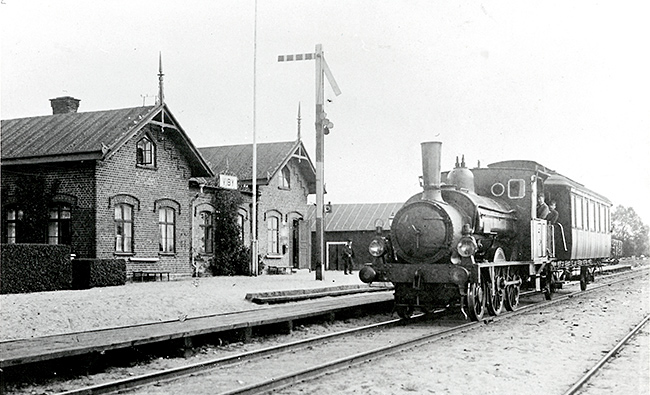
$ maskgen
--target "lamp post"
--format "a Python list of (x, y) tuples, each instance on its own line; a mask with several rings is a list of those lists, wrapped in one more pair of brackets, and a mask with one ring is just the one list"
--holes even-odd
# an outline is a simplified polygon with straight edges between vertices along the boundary
[(324, 78), (326, 76), (336, 96), (342, 94), (325, 60), (321, 44), (317, 44), (314, 53), (310, 53), (290, 55), (282, 55), (278, 56), (278, 62), (290, 61), (315, 60), (315, 84), (316, 82), (315, 113), (316, 151), (316, 217), (315, 221), (316, 229), (316, 249), (315, 280), (323, 280), (324, 264), (325, 260), (324, 235), (324, 135), (329, 134), (329, 130), (333, 128), (333, 124), (328, 120), (324, 111)]

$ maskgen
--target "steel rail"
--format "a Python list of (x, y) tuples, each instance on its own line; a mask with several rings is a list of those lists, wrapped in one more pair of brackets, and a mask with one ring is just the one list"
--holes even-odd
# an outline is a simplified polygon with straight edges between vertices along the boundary
[[(442, 331), (386, 346), (345, 357), (296, 372), (291, 373), (254, 384), (236, 389), (219, 393), (219, 395), (236, 395), (265, 393), (287, 387), (293, 384), (317, 378), (330, 373), (364, 363), (380, 357), (386, 356), (421, 345), (430, 343), (471, 330), (479, 326), (483, 322), (470, 322)], [(483, 320), (484, 322), (508, 319), (534, 311), (567, 300), (576, 296), (580, 297), (591, 293), (603, 287), (622, 282), (633, 276), (627, 276), (605, 284), (600, 284), (584, 291), (578, 291), (547, 301), (521, 307), (514, 311), (503, 315), (488, 318)], [(645, 274), (636, 272), (634, 274)]]
[(648, 315), (638, 324), (618, 343), (604, 356), (584, 375), (570, 388), (563, 395), (572, 395), (577, 393), (585, 383), (589, 381), (623, 346), (625, 346), (633, 336), (647, 324), (650, 319), (650, 315)]
[[(59, 393), (56, 395), (106, 394), (140, 387), (150, 384), (168, 381), (199, 373), (222, 366), (263, 357), (295, 348), (299, 348), (328, 339), (375, 329), (381, 327), (387, 327), (396, 325), (406, 321), (401, 319), (395, 319), (388, 321), (328, 334), (253, 351), (214, 359), (193, 364), (128, 378), (71, 390)], [(399, 343), (340, 359), (298, 372), (230, 391), (222, 394), (250, 394), (282, 388), (294, 383), (316, 377), (341, 368), (365, 362), (374, 358), (387, 355), (422, 344), (431, 342), (466, 331), (478, 326), (482, 322), (472, 322), (462, 324), (453, 328), (411, 340), (402, 344)], [(628, 277), (605, 284), (598, 284), (584, 291), (577, 291), (552, 300), (520, 307), (515, 311), (500, 316), (484, 318), (484, 322), (506, 319), (557, 303), (575, 296), (588, 294), (604, 286), (624, 281)], [(415, 319), (425, 316), (420, 314), (405, 322), (411, 322)], [(434, 314), (439, 314), (443, 310), (437, 310)], [(625, 272), (628, 276), (631, 272)]]
[(387, 321), (344, 330), (278, 345), (225, 357), (217, 358), (188, 365), (113, 381), (58, 393), (57, 395), (74, 395), (105, 394), (117, 391), (136, 388), (144, 385), (166, 381), (216, 368), (222, 366), (263, 357), (303, 347), (329, 339), (372, 330), (379, 328), (394, 326), (404, 322), (402, 319), (393, 319)]

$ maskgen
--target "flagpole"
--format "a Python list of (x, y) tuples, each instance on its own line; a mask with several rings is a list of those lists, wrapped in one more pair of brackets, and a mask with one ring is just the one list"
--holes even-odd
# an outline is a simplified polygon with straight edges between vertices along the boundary
[(257, 0), (255, 0), (254, 35), (254, 48), (253, 71), (253, 147), (252, 154), (253, 158), (252, 163), (252, 202), (251, 225), (251, 262), (250, 266), (251, 270), (251, 275), (257, 276), (258, 272), (258, 251), (257, 228), (257, 155), (256, 132), (256, 86), (257, 56)]

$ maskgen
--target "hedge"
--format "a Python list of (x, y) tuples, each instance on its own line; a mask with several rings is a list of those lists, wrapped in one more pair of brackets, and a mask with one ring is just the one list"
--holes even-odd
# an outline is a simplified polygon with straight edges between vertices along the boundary
[(66, 245), (22, 244), (2, 244), (0, 256), (0, 294), (50, 291), (71, 289), (72, 283), (72, 265), (70, 259), (70, 247)]
[(95, 287), (122, 285), (126, 284), (126, 261), (123, 259), (92, 259), (80, 258), (72, 261), (73, 269), (73, 278), (72, 287), (75, 289), (85, 289)]

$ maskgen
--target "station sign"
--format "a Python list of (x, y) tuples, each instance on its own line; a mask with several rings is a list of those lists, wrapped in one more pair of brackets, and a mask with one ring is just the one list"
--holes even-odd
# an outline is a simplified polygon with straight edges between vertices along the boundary
[(220, 174), (219, 177), (219, 187), (223, 189), (235, 190), (238, 189), (238, 178), (235, 176)]

